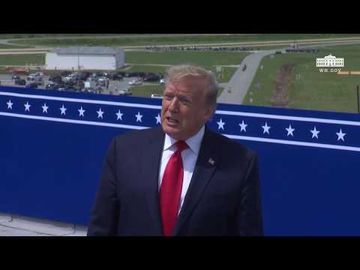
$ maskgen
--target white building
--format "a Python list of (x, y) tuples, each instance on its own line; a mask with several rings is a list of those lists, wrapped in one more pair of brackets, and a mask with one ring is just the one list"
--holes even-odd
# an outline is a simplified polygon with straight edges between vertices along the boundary
[(46, 54), (46, 66), (45, 64), (47, 70), (115, 70), (124, 66), (125, 61), (125, 57), (124, 50), (120, 48), (100, 47), (69, 47), (67, 48), (57, 48)]
[(330, 54), (329, 55), (324, 57), (325, 58), (317, 58), (316, 61), (316, 67), (344, 67), (344, 58), (338, 58)]

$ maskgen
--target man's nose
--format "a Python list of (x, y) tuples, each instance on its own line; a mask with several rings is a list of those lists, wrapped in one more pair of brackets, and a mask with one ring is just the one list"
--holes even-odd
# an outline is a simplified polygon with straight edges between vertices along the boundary
[(169, 107), (169, 110), (173, 112), (174, 112), (178, 111), (178, 107), (179, 103), (178, 99), (175, 97), (171, 100)]

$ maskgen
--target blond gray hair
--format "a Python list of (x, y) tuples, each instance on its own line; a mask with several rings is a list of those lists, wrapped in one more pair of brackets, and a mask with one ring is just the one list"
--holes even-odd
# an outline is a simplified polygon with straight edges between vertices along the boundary
[(188, 77), (199, 78), (205, 80), (207, 83), (207, 89), (206, 97), (208, 105), (214, 108), (216, 107), (216, 103), (218, 92), (218, 84), (215, 77), (214, 73), (201, 67), (196, 65), (187, 64), (185, 65), (177, 65), (169, 67), (166, 72), (165, 79), (166, 83), (171, 82), (177, 82), (182, 80), (183, 78)]

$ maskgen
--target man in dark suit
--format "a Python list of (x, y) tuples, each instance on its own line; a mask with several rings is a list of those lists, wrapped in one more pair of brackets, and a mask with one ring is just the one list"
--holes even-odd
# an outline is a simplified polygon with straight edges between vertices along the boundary
[(161, 115), (161, 127), (132, 132), (116, 137), (112, 142), (108, 151), (88, 230), (88, 236), (105, 235), (156, 236), (225, 236), (230, 235), (259, 236), (263, 235), (258, 166), (256, 154), (242, 145), (208, 129), (206, 123), (216, 110), (217, 84), (213, 73), (200, 67), (189, 65), (172, 66), (167, 73)]

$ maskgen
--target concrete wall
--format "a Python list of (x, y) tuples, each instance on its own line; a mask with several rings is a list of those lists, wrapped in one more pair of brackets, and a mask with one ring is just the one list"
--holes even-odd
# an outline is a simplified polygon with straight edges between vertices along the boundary
[(117, 67), (118, 68), (120, 68), (124, 66), (125, 64), (125, 55), (124, 50), (120, 50), (122, 51), (116, 55)]

